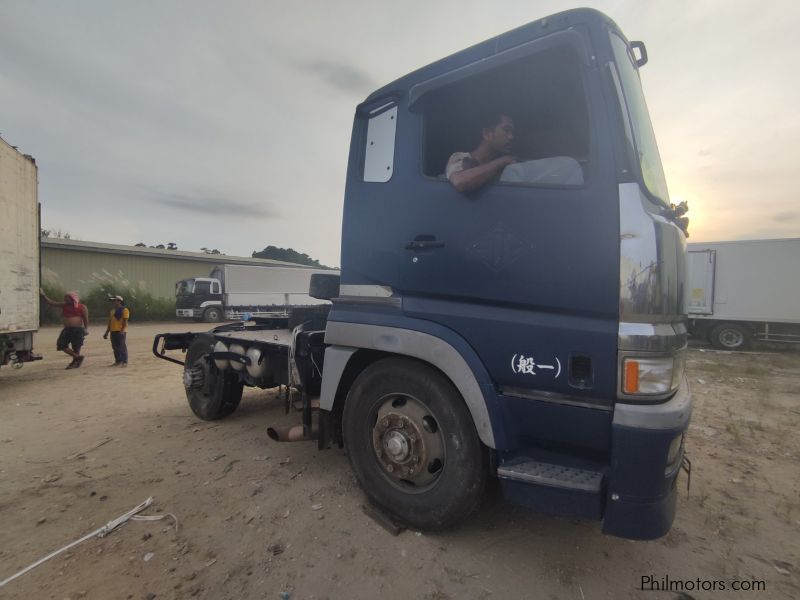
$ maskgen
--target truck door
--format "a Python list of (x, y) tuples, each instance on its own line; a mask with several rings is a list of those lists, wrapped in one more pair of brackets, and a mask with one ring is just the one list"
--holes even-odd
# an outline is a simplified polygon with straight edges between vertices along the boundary
[[(463, 336), (479, 355), (501, 392), (513, 394), (550, 394), (612, 401), (616, 390), (616, 347), (618, 320), (618, 198), (611, 153), (602, 149), (608, 133), (587, 40), (574, 30), (555, 35), (526, 55), (451, 83), (446, 73), (441, 87), (426, 83), (406, 100), (378, 99), (361, 110), (354, 136), (354, 146), (361, 135), (362, 170), (351, 168), (344, 219), (343, 248), (343, 283), (387, 284), (400, 296), (406, 315), (443, 324)], [(471, 151), (479, 141), (478, 115), (488, 105), (513, 117), (516, 127), (515, 152), (522, 161), (560, 158), (578, 165), (582, 181), (550, 179), (520, 183), (494, 182), (471, 194), (458, 193), (443, 176), (448, 157), (455, 151)], [(393, 114), (397, 125), (376, 122)]]

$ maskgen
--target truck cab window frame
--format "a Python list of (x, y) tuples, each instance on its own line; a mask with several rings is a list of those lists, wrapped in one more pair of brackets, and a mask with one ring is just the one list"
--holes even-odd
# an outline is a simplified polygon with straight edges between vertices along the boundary
[(652, 124), (646, 104), (636, 60), (628, 43), (616, 31), (608, 31), (614, 62), (611, 67), (612, 78), (622, 113), (626, 135), (634, 153), (634, 163), (630, 166), (635, 169), (647, 192), (664, 204), (669, 205), (669, 193)]
[[(493, 111), (506, 112), (515, 120), (515, 146), (511, 153), (532, 162), (547, 159), (573, 159), (580, 170), (580, 183), (542, 179), (538, 181), (495, 181), (488, 185), (534, 188), (579, 189), (586, 187), (592, 175), (592, 117), (588, 95), (585, 48), (576, 41), (577, 33), (571, 32), (574, 37), (498, 64), (474, 74), (429, 90), (414, 99), (422, 118), (418, 172), (429, 181), (448, 182), (444, 174), (448, 159), (455, 152), (469, 152), (475, 149), (480, 141), (482, 115)], [(560, 55), (561, 65), (567, 65), (566, 70), (552, 67), (554, 55)], [(537, 77), (547, 80), (546, 92), (536, 88)], [(497, 82), (503, 82), (499, 94)], [(445, 110), (449, 103), (453, 110)]]

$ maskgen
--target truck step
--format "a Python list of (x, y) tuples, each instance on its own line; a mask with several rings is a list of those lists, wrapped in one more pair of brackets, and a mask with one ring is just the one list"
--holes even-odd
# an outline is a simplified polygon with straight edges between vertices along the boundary
[(544, 462), (524, 457), (520, 457), (499, 466), (497, 473), (499, 478), (563, 489), (592, 493), (600, 493), (602, 487), (603, 477), (602, 473), (595, 471)]

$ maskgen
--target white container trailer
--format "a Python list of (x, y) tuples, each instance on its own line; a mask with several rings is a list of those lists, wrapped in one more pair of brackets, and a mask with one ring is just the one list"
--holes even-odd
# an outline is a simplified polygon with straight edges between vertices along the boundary
[(687, 308), (690, 332), (697, 337), (706, 337), (716, 347), (731, 350), (745, 349), (752, 339), (782, 342), (800, 342), (800, 238), (788, 239), (746, 240), (688, 244), (688, 267)]
[(39, 212), (37, 190), (37, 167), (33, 158), (18, 151), (0, 138), (0, 366), (10, 364), (16, 368), (21, 368), (25, 362), (41, 358), (33, 353), (33, 337), (39, 326), (39, 301), (40, 245)]
[(239, 265), (235, 264), (222, 264), (214, 267), (208, 278), (195, 278), (179, 281), (176, 287), (176, 316), (212, 322), (226, 318), (230, 320), (239, 320), (251, 317), (286, 317), (290, 307), (324, 304), (328, 301), (314, 299), (308, 294), (311, 277), (314, 273), (339, 274), (335, 271), (298, 267)]

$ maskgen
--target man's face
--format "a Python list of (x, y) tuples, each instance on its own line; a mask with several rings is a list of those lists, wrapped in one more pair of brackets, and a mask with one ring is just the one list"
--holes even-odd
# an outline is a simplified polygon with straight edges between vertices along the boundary
[(509, 154), (513, 148), (514, 130), (514, 121), (509, 117), (504, 115), (496, 126), (492, 130), (484, 129), (484, 138), (497, 155)]
[(74, 304), (72, 296), (66, 295), (64, 297), (64, 302), (69, 305), (73, 305)]

